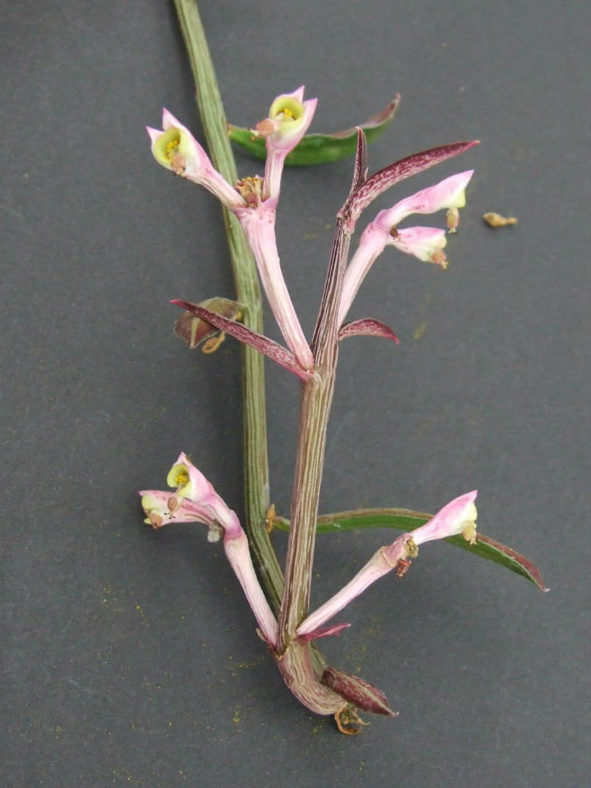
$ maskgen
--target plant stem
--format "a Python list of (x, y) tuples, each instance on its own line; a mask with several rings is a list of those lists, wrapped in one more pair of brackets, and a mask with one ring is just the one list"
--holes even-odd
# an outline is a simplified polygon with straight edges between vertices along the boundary
[[(282, 572), (266, 528), (266, 518), (270, 503), (268, 457), (267, 446), (264, 360), (261, 354), (247, 346), (243, 346), (244, 468), (246, 523), (249, 541), (259, 573), (272, 607), (279, 610), (284, 585)], [(190, 62), (196, 86), (196, 98), (211, 158), (218, 171), (231, 183), (235, 183), (238, 177), (234, 158), (227, 132), (227, 124), (213, 65), (195, 0), (175, 0), (175, 6)], [(238, 300), (244, 308), (243, 324), (259, 333), (263, 333), (262, 302), (256, 265), (242, 229), (235, 217), (224, 208), (223, 212)], [(311, 648), (305, 647), (306, 658), (297, 662), (313, 666), (314, 675), (320, 675), (326, 661), (313, 643)], [(321, 688), (319, 692), (325, 694), (329, 691)], [(289, 660), (283, 665), (286, 671)], [(329, 400), (326, 414), (328, 420)]]
[(315, 373), (313, 378), (303, 383), (300, 412), (300, 423), (291, 513), (291, 522), (286, 563), (285, 582), (279, 618), (279, 653), (284, 653), (295, 637), (297, 627), (308, 614), (317, 517), (325, 451), (327, 428), (333, 396), (338, 354), (338, 307), (351, 236), (342, 217), (338, 217), (320, 310), (312, 344), (315, 361)]
[[(266, 529), (266, 516), (270, 503), (267, 445), (264, 364), (263, 356), (251, 347), (243, 346), (244, 476), (246, 521), (250, 545), (272, 607), (278, 608), (283, 586), (282, 572)], [(213, 65), (195, 0), (175, 0), (175, 6), (191, 65), (196, 87), (196, 97), (211, 158), (218, 171), (231, 183), (235, 183), (238, 177), (234, 158), (227, 132), (227, 124)], [(228, 240), (237, 297), (243, 309), (243, 324), (262, 334), (262, 302), (255, 262), (237, 219), (224, 208), (224, 219)]]

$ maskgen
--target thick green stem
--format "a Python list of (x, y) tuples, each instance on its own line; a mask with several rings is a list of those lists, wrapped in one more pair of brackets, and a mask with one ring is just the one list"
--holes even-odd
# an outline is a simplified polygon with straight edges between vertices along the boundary
[[(283, 586), (282, 572), (266, 529), (266, 516), (270, 503), (267, 446), (264, 358), (251, 347), (243, 346), (243, 368), (245, 503), (249, 541), (264, 585), (272, 605), (278, 608)], [(212, 62), (195, 0), (175, 0), (175, 5), (190, 61), (197, 90), (196, 97), (211, 158), (215, 166), (230, 183), (235, 183), (238, 177), (234, 158), (227, 133), (227, 124)], [(243, 323), (250, 328), (262, 334), (262, 303), (256, 266), (243, 232), (236, 218), (224, 208), (224, 216), (236, 288), (237, 299), (243, 307)]]

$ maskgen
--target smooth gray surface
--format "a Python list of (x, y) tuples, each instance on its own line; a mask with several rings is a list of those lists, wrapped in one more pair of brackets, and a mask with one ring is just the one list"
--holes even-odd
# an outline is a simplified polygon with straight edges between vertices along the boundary
[[(394, 191), (383, 206), (460, 169), (477, 167), (458, 236), (450, 241), (447, 273), (391, 252), (377, 263), (354, 306), (354, 316), (374, 315), (393, 325), (401, 345), (358, 338), (344, 343), (328, 448), (322, 510), (371, 505), (398, 505), (430, 510), (477, 486), (481, 529), (537, 561), (552, 592), (545, 596), (521, 578), (440, 544), (428, 545), (405, 580), (378, 583), (350, 609), (351, 630), (325, 646), (334, 665), (360, 673), (386, 691), (400, 718), (378, 719), (357, 740), (346, 739), (292, 701), (267, 655), (221, 549), (207, 544), (201, 529), (180, 525), (156, 534), (142, 525), (135, 489), (160, 486), (179, 449), (188, 451), (232, 507), (242, 510), (238, 347), (229, 339), (215, 356), (192, 355), (171, 335), (172, 297), (200, 298), (233, 292), (218, 208), (210, 196), (160, 170), (150, 156), (143, 125), (157, 125), (163, 103), (200, 135), (192, 84), (172, 9), (157, 0), (26, 2), (4, 8), (4, 220), (3, 324), (5, 331), (2, 452), (8, 495), (3, 505), (4, 729), (6, 739), (2, 784), (13, 786), (340, 785), (461, 786), (582, 786), (588, 781), (589, 713), (589, 279), (588, 57), (589, 7), (581, 2), (329, 2), (202, 2), (201, 7), (230, 120), (249, 125), (264, 116), (272, 96), (303, 83), (320, 102), (313, 130), (336, 130), (365, 119), (400, 90), (403, 102), (392, 128), (369, 149), (372, 170), (424, 147), (464, 138), (481, 138), (480, 148)], [(279, 217), (279, 238), (285, 274), (305, 328), (311, 331), (320, 295), (333, 219), (350, 181), (350, 162), (286, 173)], [(269, 368), (273, 500), (282, 512), (288, 508), (296, 427), (297, 383), (285, 371)], [(320, 538), (313, 600), (320, 602), (349, 578), (389, 534), (377, 532)], [(518, 227), (490, 232), (479, 216), (490, 209), (519, 216)], [(243, 175), (261, 168), (241, 158)]]

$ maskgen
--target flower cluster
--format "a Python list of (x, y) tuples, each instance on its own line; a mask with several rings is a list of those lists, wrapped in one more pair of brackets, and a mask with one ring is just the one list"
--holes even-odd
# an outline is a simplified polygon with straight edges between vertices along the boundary
[[(157, 530), (173, 522), (200, 522), (209, 526), (208, 541), (215, 542), (223, 536), (224, 549), (254, 614), (263, 637), (272, 648), (277, 643), (277, 623), (263, 592), (253, 567), (246, 537), (237, 516), (226, 504), (203, 474), (195, 467), (185, 453), (181, 453), (168, 474), (167, 483), (175, 492), (156, 490), (140, 491), (141, 504), (146, 516), (145, 522)], [(297, 630), (298, 637), (304, 642), (328, 635), (337, 634), (348, 625), (340, 624), (323, 629), (323, 625), (364, 591), (371, 584), (394, 569), (399, 577), (409, 566), (409, 559), (418, 556), (418, 546), (426, 542), (460, 534), (471, 544), (476, 541), (476, 490), (451, 501), (425, 524), (411, 532), (402, 534), (391, 544), (381, 548), (349, 583), (323, 605), (305, 619)]]
[(465, 206), (465, 189), (473, 173), (472, 169), (452, 176), (397, 203), (390, 209), (381, 211), (362, 233), (358, 248), (347, 267), (339, 309), (339, 321), (342, 323), (361, 284), (376, 259), (384, 250), (387, 245), (391, 245), (404, 253), (415, 256), (422, 261), (436, 263), (443, 268), (447, 268), (447, 258), (443, 250), (447, 242), (445, 230), (433, 227), (417, 226), (402, 228), (397, 227), (401, 221), (413, 214), (431, 214), (447, 208), (447, 229), (455, 231), (459, 223), (458, 208)]
[(254, 255), (263, 287), (285, 341), (303, 370), (312, 370), (314, 363), (312, 353), (302, 330), (283, 277), (276, 243), (275, 228), (276, 210), (285, 158), (303, 137), (313, 117), (317, 99), (303, 101), (304, 87), (300, 88), (292, 93), (279, 96), (272, 103), (268, 118), (258, 124), (255, 133), (266, 137), (267, 154), (264, 178), (256, 176), (240, 180), (235, 187), (229, 184), (214, 167), (205, 151), (188, 130), (167, 111), (163, 110), (162, 122), (163, 130), (147, 128), (152, 144), (152, 153), (158, 162), (175, 173), (205, 187), (236, 215), (244, 230)]
[[(208, 526), (208, 541), (223, 540), (223, 547), (257, 621), (261, 636), (270, 646), (286, 684), (309, 709), (318, 713), (335, 713), (340, 728), (353, 706), (381, 713), (392, 713), (381, 693), (357, 677), (327, 668), (320, 677), (312, 667), (308, 641), (340, 633), (348, 624), (324, 625), (376, 580), (393, 570), (398, 577), (405, 574), (421, 543), (462, 533), (468, 542), (475, 542), (475, 491), (454, 499), (422, 527), (398, 537), (393, 543), (380, 549), (349, 583), (313, 613), (308, 615), (309, 588), (320, 483), (315, 463), (321, 462), (320, 440), (311, 441), (306, 431), (315, 429), (324, 441), (336, 370), (337, 342), (346, 337), (362, 334), (385, 337), (398, 341), (392, 329), (371, 317), (344, 324), (344, 320), (365, 276), (379, 255), (390, 245), (405, 253), (446, 268), (446, 230), (428, 226), (400, 227), (401, 222), (411, 215), (447, 211), (447, 230), (455, 233), (472, 171), (461, 172), (418, 192), (379, 212), (362, 233), (357, 249), (349, 261), (349, 242), (359, 216), (378, 195), (399, 181), (466, 150), (474, 143), (456, 143), (427, 150), (395, 163), (368, 178), (365, 163), (365, 136), (360, 128), (352, 188), (339, 216), (323, 300), (312, 347), (304, 334), (283, 277), (276, 240), (275, 221), (285, 160), (307, 131), (315, 112), (317, 99), (305, 100), (303, 87), (277, 97), (272, 103), (267, 117), (257, 123), (252, 134), (264, 139), (267, 153), (264, 176), (245, 177), (232, 185), (219, 173), (190, 131), (165, 109), (162, 116), (162, 129), (148, 128), (154, 158), (168, 170), (211, 191), (238, 220), (252, 250), (264, 290), (287, 347), (277, 343), (235, 320), (211, 300), (196, 304), (174, 301), (194, 316), (252, 346), (298, 376), (313, 394), (324, 398), (315, 402), (322, 417), (301, 426), (297, 465), (313, 464), (314, 472), (301, 472), (294, 493), (294, 501), (306, 500), (307, 512), (295, 504), (286, 564), (285, 586), (278, 625), (254, 570), (246, 536), (237, 517), (183, 452), (166, 479), (173, 492), (150, 490), (140, 492), (147, 523), (156, 529), (173, 522), (201, 522)], [(298, 576), (294, 567), (308, 569)]]
[[(216, 169), (207, 154), (188, 129), (167, 110), (163, 110), (161, 130), (148, 128), (153, 154), (159, 163), (176, 174), (204, 187), (217, 197), (239, 220), (253, 252), (264, 290), (277, 323), (302, 377), (314, 370), (314, 357), (302, 329), (283, 276), (276, 240), (275, 222), (285, 158), (298, 144), (309, 127), (316, 109), (317, 99), (304, 100), (304, 86), (295, 91), (278, 96), (272, 103), (267, 117), (256, 124), (252, 134), (265, 139), (267, 153), (264, 176), (246, 177), (231, 186)], [(397, 203), (390, 209), (381, 211), (362, 233), (357, 250), (347, 266), (339, 306), (339, 325), (343, 322), (360, 285), (378, 256), (390, 245), (421, 260), (436, 263), (443, 268), (447, 267), (445, 230), (426, 226), (399, 227), (400, 222), (412, 214), (431, 214), (446, 209), (448, 230), (455, 233), (459, 220), (458, 208), (465, 206), (465, 189), (472, 175), (471, 170), (452, 176)]]

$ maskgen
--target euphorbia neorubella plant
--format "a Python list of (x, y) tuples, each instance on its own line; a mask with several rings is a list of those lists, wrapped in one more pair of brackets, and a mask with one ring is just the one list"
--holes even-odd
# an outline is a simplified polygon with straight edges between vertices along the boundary
[[(208, 526), (208, 541), (223, 539), (224, 550), (256, 619), (259, 635), (265, 641), (289, 689), (310, 711), (334, 716), (342, 733), (357, 733), (360, 729), (359, 710), (394, 716), (383, 693), (364, 680), (326, 665), (313, 642), (341, 632), (350, 624), (329, 622), (372, 583), (393, 570), (396, 576), (403, 577), (424, 542), (440, 539), (454, 540), (475, 553), (498, 561), (542, 584), (536, 569), (518, 554), (476, 533), (476, 491), (461, 494), (432, 516), (406, 510), (389, 510), (395, 528), (403, 521), (405, 532), (376, 552), (350, 581), (314, 612), (309, 612), (310, 587), (327, 426), (333, 394), (340, 340), (360, 333), (399, 341), (390, 327), (371, 317), (344, 324), (349, 308), (371, 266), (388, 245), (446, 269), (446, 229), (427, 226), (399, 226), (408, 216), (446, 211), (447, 232), (456, 232), (472, 170), (460, 172), (397, 202), (392, 208), (380, 211), (362, 232), (356, 251), (349, 257), (349, 245), (359, 219), (375, 198), (397, 183), (471, 148), (476, 142), (458, 142), (414, 154), (367, 177), (365, 134), (358, 128), (357, 150), (351, 189), (336, 219), (334, 239), (317, 321), (311, 341), (306, 339), (282, 274), (275, 233), (275, 219), (285, 161), (304, 136), (315, 114), (316, 99), (304, 100), (304, 87), (274, 98), (267, 116), (253, 127), (253, 136), (264, 139), (267, 153), (264, 175), (247, 177), (231, 182), (221, 174), (189, 130), (164, 109), (161, 129), (148, 128), (153, 156), (168, 170), (209, 190), (239, 222), (253, 255), (263, 288), (286, 345), (280, 345), (240, 320), (252, 305), (216, 298), (196, 303), (174, 300), (185, 310), (176, 330), (194, 348), (197, 338), (224, 331), (297, 375), (301, 386), (300, 423), (284, 582), (275, 595), (275, 611), (259, 581), (251, 557), (248, 538), (235, 515), (185, 453), (181, 453), (166, 479), (173, 491), (148, 490), (140, 493), (147, 523), (157, 530), (170, 522), (201, 522)], [(269, 510), (268, 524), (288, 523)], [(371, 514), (350, 512), (342, 515), (354, 524), (356, 517)], [(262, 566), (261, 577), (268, 580), (267, 567)]]

